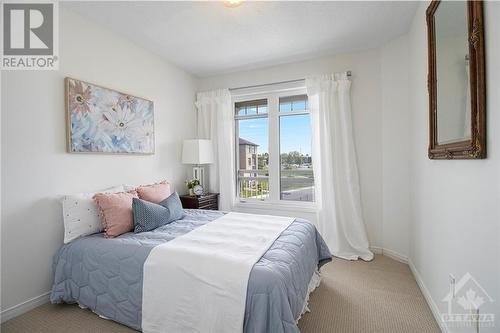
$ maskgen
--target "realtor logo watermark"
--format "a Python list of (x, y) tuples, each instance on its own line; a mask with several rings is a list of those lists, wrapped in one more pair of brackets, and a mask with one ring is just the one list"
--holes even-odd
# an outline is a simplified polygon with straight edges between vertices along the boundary
[(441, 313), (441, 320), (446, 323), (448, 327), (473, 327), (477, 330), (481, 327), (495, 327), (495, 315), (492, 313), (481, 313), (480, 308), (489, 303), (495, 302), (485, 290), (470, 273), (466, 273), (459, 281), (451, 285), (450, 292), (441, 300), (447, 303), (447, 313)]
[(32, 2), (8, 1), (1, 4), (2, 32), (0, 68), (12, 70), (58, 70), (58, 3), (55, 1)]

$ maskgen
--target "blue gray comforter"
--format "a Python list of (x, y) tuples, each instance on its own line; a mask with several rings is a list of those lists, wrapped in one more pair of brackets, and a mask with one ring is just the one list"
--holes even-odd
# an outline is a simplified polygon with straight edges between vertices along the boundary
[[(138, 233), (128, 233), (113, 239), (105, 239), (101, 233), (81, 238), (63, 246), (54, 257), (54, 282), (50, 298), (52, 303), (77, 303), (81, 306), (87, 307), (98, 314), (136, 329), (141, 330), (143, 265), (152, 248), (162, 243), (167, 242), (223, 215), (219, 211), (187, 210), (184, 218), (150, 232)], [(244, 333), (281, 332), (299, 332), (295, 321), (300, 315), (304, 301), (308, 291), (308, 284), (315, 270), (331, 260), (331, 255), (324, 241), (311, 223), (297, 218), (279, 237), (253, 268), (249, 277), (244, 324)]]

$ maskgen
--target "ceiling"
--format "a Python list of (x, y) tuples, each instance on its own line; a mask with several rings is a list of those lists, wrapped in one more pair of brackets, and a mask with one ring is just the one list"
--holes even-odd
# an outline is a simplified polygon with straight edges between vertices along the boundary
[(65, 7), (77, 12), (105, 26), (195, 75), (202, 77), (304, 60), (332, 54), (375, 48), (407, 32), (417, 7), (417, 2), (253, 2), (247, 1), (235, 8), (228, 8), (220, 1), (211, 2), (121, 1), (100, 2), (79, 1), (60, 3)]

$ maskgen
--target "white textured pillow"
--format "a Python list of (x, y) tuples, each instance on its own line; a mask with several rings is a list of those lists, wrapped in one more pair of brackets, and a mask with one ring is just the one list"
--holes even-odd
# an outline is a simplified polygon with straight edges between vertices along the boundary
[(64, 244), (68, 243), (77, 238), (101, 232), (103, 231), (103, 226), (101, 222), (100, 213), (96, 204), (93, 199), (95, 194), (104, 192), (109, 193), (123, 192), (125, 188), (121, 185), (94, 193), (82, 193), (71, 195), (67, 195), (62, 198), (62, 202), (64, 223)]
[(126, 192), (134, 190), (141, 185), (137, 185), (123, 184), (124, 190)]

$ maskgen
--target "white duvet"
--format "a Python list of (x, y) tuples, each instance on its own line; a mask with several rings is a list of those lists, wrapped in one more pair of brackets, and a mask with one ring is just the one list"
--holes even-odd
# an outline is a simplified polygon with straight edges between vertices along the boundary
[(222, 333), (229, 332), (242, 332), (244, 317), (248, 279), (253, 266), (262, 256), (285, 229), (293, 222), (294, 218), (236, 213), (230, 213), (173, 240), (153, 248), (144, 265), (142, 329), (144, 333), (163, 332), (171, 333), (178, 332)]

